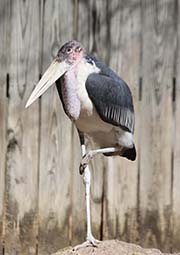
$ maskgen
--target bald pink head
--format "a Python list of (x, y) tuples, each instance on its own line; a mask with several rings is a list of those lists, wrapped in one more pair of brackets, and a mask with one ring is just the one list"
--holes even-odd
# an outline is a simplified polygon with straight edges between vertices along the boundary
[(57, 57), (60, 61), (61, 62), (65, 60), (69, 63), (72, 64), (76, 63), (77, 62), (81, 59), (82, 59), (85, 54), (85, 50), (81, 43), (78, 42), (74, 40), (73, 40), (66, 43), (62, 46), (58, 52)]

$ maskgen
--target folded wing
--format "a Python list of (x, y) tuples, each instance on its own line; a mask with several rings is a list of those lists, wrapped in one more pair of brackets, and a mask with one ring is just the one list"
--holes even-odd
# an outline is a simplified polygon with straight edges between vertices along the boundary
[(134, 112), (132, 96), (129, 88), (125, 82), (121, 79), (116, 77), (115, 78), (105, 75), (101, 73), (94, 73), (88, 76), (86, 83), (86, 88), (89, 96), (102, 120), (116, 126), (118, 126), (125, 130), (130, 131), (128, 132), (134, 133)]

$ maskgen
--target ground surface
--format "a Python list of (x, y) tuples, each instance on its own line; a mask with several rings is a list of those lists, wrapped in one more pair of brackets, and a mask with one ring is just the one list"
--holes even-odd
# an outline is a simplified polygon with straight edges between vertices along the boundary
[[(72, 247), (69, 247), (59, 251), (51, 255), (157, 255), (164, 254), (159, 251), (160, 250), (154, 249), (145, 249), (137, 245), (127, 243), (116, 240), (106, 240), (108, 241), (104, 241), (99, 244), (98, 248), (89, 247), (81, 249), (77, 251), (72, 251)], [(180, 253), (176, 253), (176, 255), (180, 255)]]

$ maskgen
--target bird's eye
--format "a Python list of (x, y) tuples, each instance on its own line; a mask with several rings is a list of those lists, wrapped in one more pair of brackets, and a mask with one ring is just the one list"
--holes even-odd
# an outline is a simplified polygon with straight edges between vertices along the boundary
[(69, 53), (73, 52), (72, 51), (72, 48), (67, 48), (66, 52)]

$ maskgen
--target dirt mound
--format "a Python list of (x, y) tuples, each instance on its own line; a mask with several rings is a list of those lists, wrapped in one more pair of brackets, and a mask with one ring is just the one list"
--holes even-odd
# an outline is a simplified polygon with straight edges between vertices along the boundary
[[(72, 247), (69, 247), (61, 250), (51, 255), (157, 255), (164, 254), (159, 251), (160, 250), (154, 249), (145, 249), (137, 245), (124, 242), (117, 240), (108, 240), (106, 241), (102, 241), (98, 246), (98, 248), (90, 247), (80, 249), (77, 251), (72, 251)], [(180, 255), (180, 253), (176, 253), (176, 255)]]

